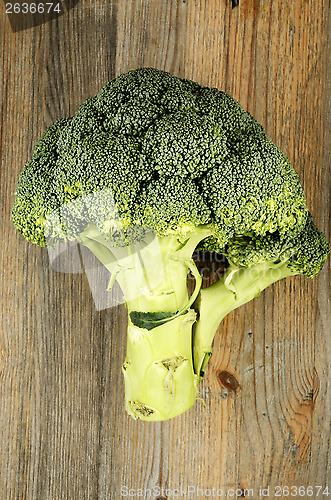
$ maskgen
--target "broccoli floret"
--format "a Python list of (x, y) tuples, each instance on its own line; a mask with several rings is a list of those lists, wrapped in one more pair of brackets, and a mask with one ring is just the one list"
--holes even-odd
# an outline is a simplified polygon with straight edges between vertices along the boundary
[(224, 252), (230, 262), (238, 267), (251, 267), (264, 262), (286, 262), (288, 267), (296, 274), (302, 274), (312, 279), (322, 268), (329, 252), (329, 247), (324, 234), (320, 232), (314, 222), (311, 214), (309, 212), (304, 228), (296, 235), (291, 233), (282, 238), (278, 232), (273, 233), (269, 233), (262, 237), (256, 237), (255, 235), (235, 238), (229, 242)]
[[(181, 413), (193, 405), (211, 348), (213, 337), (219, 322), (228, 311), (251, 299), (261, 290), (281, 277), (303, 274), (312, 278), (323, 266), (329, 250), (325, 237), (318, 231), (306, 206), (305, 196), (298, 176), (283, 153), (267, 137), (261, 125), (229, 95), (156, 69), (142, 68), (122, 75), (105, 85), (97, 95), (86, 100), (72, 117), (58, 121), (49, 127), (36, 145), (31, 159), (26, 165), (19, 179), (12, 214), (14, 225), (26, 239), (41, 246), (54, 246), (58, 241), (76, 240), (90, 249), (111, 273), (110, 288), (116, 278), (123, 290), (129, 314), (127, 355), (123, 368), (126, 392), (126, 409), (131, 416), (148, 420), (163, 420)], [(230, 266), (224, 277), (216, 284), (201, 290), (201, 278), (192, 259), (192, 253), (198, 247), (226, 254)], [(190, 269), (197, 283), (190, 298), (187, 291), (187, 274)]]
[(193, 181), (189, 178), (164, 177), (157, 180), (151, 180), (147, 185), (142, 187), (141, 192), (137, 199), (135, 214), (135, 221), (140, 225), (152, 228), (158, 235), (163, 236), (170, 234), (177, 234), (185, 237), (186, 233), (194, 232), (195, 228), (202, 225), (211, 223), (211, 212), (201, 196), (197, 187)]
[(35, 146), (31, 160), (25, 166), (23, 171), (20, 176), (15, 195), (15, 200), (12, 212), (12, 218), (15, 225), (19, 232), (29, 241), (41, 246), (46, 246), (45, 232), (44, 234), (46, 220), (49, 214), (53, 212), (58, 212), (60, 207), (60, 202), (53, 187), (55, 166), (57, 161), (57, 153), (56, 149), (58, 140), (61, 133), (66, 127), (71, 119), (60, 119), (49, 127)]

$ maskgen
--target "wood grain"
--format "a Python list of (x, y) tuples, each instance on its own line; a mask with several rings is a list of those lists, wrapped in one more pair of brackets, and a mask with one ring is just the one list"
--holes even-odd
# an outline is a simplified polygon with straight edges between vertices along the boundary
[[(121, 487), (140, 488), (198, 486), (202, 488), (253, 488), (258, 499), (258, 487), (325, 485), (330, 478), (331, 399), (330, 394), (330, 264), (312, 281), (299, 277), (285, 280), (267, 289), (260, 298), (230, 314), (223, 322), (214, 344), (214, 353), (200, 389), (206, 408), (200, 401), (186, 414), (165, 423), (134, 422), (124, 413), (123, 382), (120, 368), (125, 354), (126, 309), (122, 306), (100, 311), (95, 308), (86, 274), (61, 274), (50, 268), (47, 251), (26, 243), (10, 223), (10, 211), (18, 175), (45, 127), (60, 117), (72, 115), (83, 100), (97, 92), (103, 84), (120, 73), (142, 66), (155, 67), (229, 92), (262, 123), (271, 139), (282, 148), (301, 177), (310, 210), (330, 240), (330, 141), (331, 49), (328, 1), (242, 0), (234, 10), (229, 0), (173, 0), (112, 0), (108, 2), (82, 0), (64, 15), (45, 24), (13, 33), (0, 2), (0, 156), (1, 160), (0, 181), (2, 234), (1, 255), (0, 416), (0, 498), (8, 500), (121, 499)], [(196, 492), (187, 498), (199, 498)]]

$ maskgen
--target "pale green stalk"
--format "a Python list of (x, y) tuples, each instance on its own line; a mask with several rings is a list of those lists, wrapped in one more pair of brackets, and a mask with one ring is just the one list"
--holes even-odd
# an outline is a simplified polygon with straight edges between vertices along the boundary
[(193, 345), (194, 367), (195, 371), (200, 378), (204, 375), (205, 368), (212, 352), (212, 343), (216, 332), (220, 323), (227, 314), (244, 304), (259, 296), (260, 292), (273, 283), (285, 277), (297, 274), (289, 269), (286, 263), (275, 264), (271, 262), (265, 262), (249, 268), (230, 266), (223, 278), (218, 281), (214, 284), (201, 290), (194, 306), (200, 316), (194, 326), (193, 333)]
[[(197, 228), (194, 234), (180, 242), (178, 236), (150, 237), (149, 241), (122, 248), (114, 248), (101, 236), (95, 225), (90, 224), (80, 237), (80, 242), (89, 248), (101, 262), (111, 273), (110, 287), (117, 280), (123, 292), (128, 311), (127, 352), (123, 368), (125, 383), (125, 402), (126, 410), (132, 417), (150, 421), (166, 420), (185, 412), (193, 405), (197, 396), (198, 378), (194, 371), (192, 353), (192, 326), (196, 319), (196, 312), (190, 307), (199, 292), (201, 280), (191, 256), (198, 242), (210, 234), (209, 228)], [(133, 312), (146, 313), (169, 313), (173, 315), (164, 323), (149, 329), (136, 324), (132, 320)], [(187, 289), (187, 276), (189, 268), (196, 279), (196, 288), (194, 293), (189, 299)]]

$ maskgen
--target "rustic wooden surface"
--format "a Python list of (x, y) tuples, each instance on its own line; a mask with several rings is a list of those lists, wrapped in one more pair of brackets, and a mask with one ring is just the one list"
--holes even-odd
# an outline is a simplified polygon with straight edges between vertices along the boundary
[[(2, 235), (1, 246), (0, 427), (0, 498), (5, 500), (120, 499), (122, 486), (137, 488), (198, 486), (202, 488), (252, 488), (257, 499), (259, 486), (270, 487), (269, 498), (275, 498), (274, 486), (325, 486), (330, 476), (330, 362), (330, 272), (327, 265), (314, 281), (298, 277), (280, 282), (264, 292), (260, 298), (229, 315), (221, 326), (201, 391), (206, 407), (199, 400), (191, 411), (168, 422), (154, 424), (131, 420), (124, 412), (121, 367), (125, 352), (125, 306), (96, 311), (85, 274), (60, 274), (50, 268), (47, 251), (26, 243), (10, 223), (10, 210), (19, 173), (41, 132), (57, 118), (73, 114), (79, 104), (113, 77), (134, 67), (153, 66), (229, 92), (265, 126), (269, 136), (283, 149), (298, 172), (306, 191), (308, 205), (322, 230), (329, 234), (330, 206), (330, 72), (329, 1), (240, 0), (240, 6), (232, 9), (231, 0), (111, 0), (107, 2), (82, 0), (61, 17), (40, 26), (13, 32), (0, 2), (0, 94), (1, 98), (0, 133)], [(193, 499), (202, 497), (200, 492), (185, 497)]]

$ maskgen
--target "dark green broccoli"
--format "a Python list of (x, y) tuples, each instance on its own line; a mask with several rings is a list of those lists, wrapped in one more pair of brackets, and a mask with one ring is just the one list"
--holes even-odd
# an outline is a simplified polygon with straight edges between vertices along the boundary
[[(298, 177), (285, 156), (267, 137), (262, 127), (229, 95), (155, 69), (143, 68), (120, 76), (103, 87), (98, 95), (84, 102), (73, 117), (58, 121), (48, 128), (35, 147), (33, 155), (20, 175), (12, 215), (15, 226), (26, 239), (41, 246), (54, 246), (57, 242), (76, 240), (89, 248), (111, 273), (110, 288), (116, 278), (123, 290), (129, 314), (127, 355), (124, 365), (126, 409), (132, 417), (153, 421), (171, 418), (190, 408), (196, 399), (199, 383), (210, 355), (213, 337), (220, 321), (229, 311), (250, 300), (268, 285), (285, 276), (304, 274), (311, 278), (322, 268), (330, 249), (323, 235), (318, 231), (306, 206), (305, 196)], [(201, 279), (191, 255), (197, 247), (224, 253), (230, 265), (222, 280), (201, 291)], [(187, 289), (188, 269), (193, 273), (197, 285), (190, 298)]]

